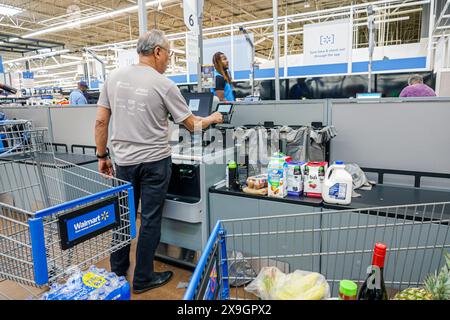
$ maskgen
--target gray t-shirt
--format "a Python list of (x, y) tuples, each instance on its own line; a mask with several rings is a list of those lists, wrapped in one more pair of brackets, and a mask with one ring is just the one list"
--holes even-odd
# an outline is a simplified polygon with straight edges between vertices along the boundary
[(149, 66), (133, 65), (116, 70), (110, 74), (104, 85), (97, 104), (102, 107), (111, 108), (112, 126), (111, 141), (116, 163), (123, 166), (141, 164), (139, 163), (159, 161), (171, 155), (168, 133), (168, 112), (172, 115), (175, 123), (181, 123), (192, 114), (176, 84), (172, 81)]

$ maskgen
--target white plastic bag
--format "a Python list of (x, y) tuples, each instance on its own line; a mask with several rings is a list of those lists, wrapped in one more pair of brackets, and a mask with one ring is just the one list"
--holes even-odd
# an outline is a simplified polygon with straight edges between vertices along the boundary
[(257, 277), (244, 289), (264, 300), (317, 300), (328, 299), (330, 296), (330, 288), (324, 276), (318, 273), (305, 271), (297, 270), (289, 274), (285, 274), (275, 267), (263, 267)]
[(249, 285), (245, 287), (245, 290), (257, 296), (263, 300), (274, 300), (273, 295), (275, 289), (283, 284), (286, 276), (282, 271), (275, 267), (263, 267), (258, 275)]

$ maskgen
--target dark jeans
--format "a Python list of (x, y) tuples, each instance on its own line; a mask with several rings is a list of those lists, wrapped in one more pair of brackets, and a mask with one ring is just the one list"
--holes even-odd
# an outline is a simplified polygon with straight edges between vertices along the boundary
[[(136, 266), (134, 272), (133, 284), (144, 285), (151, 281), (154, 273), (153, 263), (155, 252), (160, 241), (162, 214), (171, 174), (171, 157), (159, 161), (130, 166), (116, 166), (117, 178), (128, 181), (133, 185), (136, 213), (138, 208), (139, 198), (141, 201), (141, 224), (138, 238), (136, 254)], [(110, 261), (112, 271), (119, 275), (125, 275), (130, 265), (129, 255), (130, 251), (130, 245), (129, 245), (111, 254)]]

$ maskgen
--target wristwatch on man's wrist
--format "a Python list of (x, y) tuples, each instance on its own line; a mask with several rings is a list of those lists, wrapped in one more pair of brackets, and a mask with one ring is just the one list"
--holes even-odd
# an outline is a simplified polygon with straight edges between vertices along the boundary
[(105, 154), (101, 155), (97, 153), (96, 152), (96, 157), (99, 159), (104, 159), (109, 158), (109, 155), (110, 157), (108, 150)]

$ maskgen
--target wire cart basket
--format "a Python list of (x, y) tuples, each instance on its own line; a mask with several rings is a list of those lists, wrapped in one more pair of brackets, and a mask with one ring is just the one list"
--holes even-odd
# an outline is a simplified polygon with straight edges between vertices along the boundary
[(71, 267), (85, 268), (100, 261), (119, 249), (130, 243), (135, 236), (135, 207), (132, 187), (128, 182), (106, 177), (94, 171), (55, 158), (52, 147), (47, 148), (47, 129), (34, 128), (29, 120), (15, 120), (0, 122), (0, 280), (11, 280), (20, 284), (38, 287), (53, 283), (66, 276)]
[(245, 291), (245, 287), (255, 278), (263, 267), (273, 266), (285, 273), (301, 270), (322, 273), (330, 286), (331, 297), (338, 297), (339, 281), (348, 278), (360, 285), (367, 277), (366, 271), (372, 260), (373, 249), (376, 242), (383, 242), (388, 246), (384, 271), (384, 278), (390, 298), (397, 292), (409, 287), (421, 285), (428, 274), (440, 268), (444, 260), (443, 255), (450, 247), (449, 221), (450, 215), (450, 202), (330, 211), (238, 219), (218, 221), (210, 236), (184, 296), (184, 300), (206, 300), (257, 299), (254, 295)]

